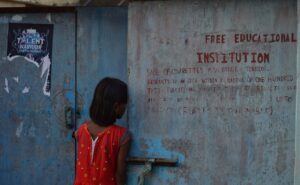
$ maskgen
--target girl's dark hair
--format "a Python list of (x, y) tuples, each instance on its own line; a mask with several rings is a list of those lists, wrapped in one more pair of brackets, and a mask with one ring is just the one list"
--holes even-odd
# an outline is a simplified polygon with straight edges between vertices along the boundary
[(117, 117), (117, 116), (114, 110), (114, 104), (117, 103), (127, 104), (128, 99), (127, 84), (120, 80), (114, 78), (106, 77), (99, 82), (96, 87), (91, 105), (89, 111), (91, 120), (95, 123), (102, 126), (107, 126), (114, 123), (116, 121)]

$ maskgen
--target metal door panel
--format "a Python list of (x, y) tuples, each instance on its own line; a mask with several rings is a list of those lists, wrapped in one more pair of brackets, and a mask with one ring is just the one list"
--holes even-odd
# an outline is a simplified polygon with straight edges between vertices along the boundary
[[(0, 184), (23, 184), (38, 185), (42, 184), (49, 185), (60, 185), (72, 184), (74, 176), (74, 143), (71, 137), (72, 130), (65, 127), (64, 107), (75, 107), (75, 15), (72, 13), (27, 14), (0, 14), (0, 41), (0, 82), (2, 87), (5, 87), (5, 78), (7, 79), (10, 89), (9, 94), (1, 87), (0, 94), (1, 99), (0, 116)], [(50, 97), (44, 95), (42, 90), (44, 79), (40, 79), (41, 70), (21, 57), (9, 62), (6, 58), (8, 27), (9, 22), (45, 24), (54, 24), (53, 38), (52, 59), (51, 88), (51, 93)], [(24, 95), (21, 90), (26, 86), (30, 87), (29, 92)], [(18, 83), (12, 78), (18, 77)]]
[[(80, 118), (77, 122), (80, 124), (89, 118), (89, 108), (95, 88), (100, 79), (107, 76), (118, 78), (126, 82), (127, 82), (127, 8), (121, 7), (114, 7), (110, 8), (80, 8), (78, 11), (78, 39), (77, 61), (78, 65), (77, 70), (78, 108), (80, 112)], [(122, 119), (118, 120), (118, 124), (126, 126), (126, 115), (124, 115)]]

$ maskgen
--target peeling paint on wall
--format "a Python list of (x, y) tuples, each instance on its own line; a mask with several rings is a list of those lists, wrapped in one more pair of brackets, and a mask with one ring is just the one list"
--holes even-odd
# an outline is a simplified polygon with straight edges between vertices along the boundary
[(46, 16), (46, 20), (47, 19), (50, 24), (51, 22), (51, 14), (49, 12)]
[(24, 122), (22, 120), (16, 130), (16, 136), (19, 137), (21, 136), (23, 129)]
[[(51, 62), (49, 56), (49, 54), (45, 56), (46, 57), (41, 58), (42, 63), (40, 65), (42, 66), (41, 77), (42, 79), (45, 73), (46, 75), (46, 79), (49, 77), (50, 73)], [(43, 87), (43, 90), (44, 94), (50, 96), (50, 91), (47, 90), (47, 86), (50, 85), (47, 83), (50, 83), (46, 80)]]
[(33, 64), (37, 67), (39, 67), (39, 63), (36, 62), (36, 61), (29, 58), (25, 56), (26, 57), (18, 55), (12, 56), (8, 55), (7, 58), (8, 61), (12, 61), (20, 57), (22, 57), (27, 61)]
[(23, 19), (24, 15), (14, 15), (13, 17), (12, 15), (11, 21), (14, 22), (21, 22)]
[(18, 84), (19, 80), (19, 77), (13, 77), (13, 80), (17, 82)]
[(31, 125), (28, 130), (28, 134), (27, 132), (28, 136), (33, 137), (37, 136), (36, 135), (36, 126), (35, 128), (34, 123), (31, 123)]
[(23, 94), (29, 93), (30, 88), (28, 87), (24, 87), (24, 89), (22, 91)]
[(4, 86), (5, 91), (9, 94), (9, 92), (8, 81), (6, 77), (5, 79), (5, 88)]

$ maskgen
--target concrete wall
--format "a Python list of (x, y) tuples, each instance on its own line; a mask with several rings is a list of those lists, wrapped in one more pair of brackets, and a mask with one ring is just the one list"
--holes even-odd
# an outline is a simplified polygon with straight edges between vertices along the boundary
[[(35, 5), (52, 6), (68, 6), (77, 5), (79, 4), (79, 0), (37, 0), (7, 0), (2, 2), (12, 3), (10, 4), (13, 5), (9, 7), (14, 7), (13, 4), (15, 3), (26, 4)], [(1, 3), (0, 5), (1, 7)], [(7, 7), (6, 5), (5, 7)]]
[[(137, 2), (130, 5), (129, 12), (129, 28), (128, 49), (129, 81), (131, 100), (129, 107), (129, 124), (134, 136), (132, 155), (154, 157), (179, 158), (179, 168), (168, 168), (158, 167), (146, 181), (150, 184), (162, 184), (249, 185), (294, 185), (296, 92), (297, 12), (296, 1), (247, 1), (227, 0), (229, 1), (165, 2)], [(252, 34), (254, 41), (242, 41), (245, 34)], [(256, 40), (260, 34), (260, 41)]]
[[(297, 47), (297, 91), (296, 114), (296, 122), (295, 143), (295, 149), (296, 153), (295, 158), (295, 166), (294, 185), (296, 185), (300, 184), (300, 142), (300, 77), (300, 46), (298, 42)], [(298, 29), (297, 30), (299, 36), (300, 34), (300, 24), (299, 20), (300, 10), (300, 1), (298, 0), (297, 9), (298, 14), (297, 12), (298, 17), (297, 22)]]
[(25, 4), (12, 2), (2, 1), (0, 1), (0, 7), (25, 7)]

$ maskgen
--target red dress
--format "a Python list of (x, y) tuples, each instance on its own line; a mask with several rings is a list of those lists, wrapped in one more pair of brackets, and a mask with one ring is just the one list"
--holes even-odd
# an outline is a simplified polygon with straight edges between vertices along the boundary
[(130, 138), (129, 137), (127, 129), (116, 125), (112, 125), (98, 135), (98, 138), (95, 144), (94, 151), (94, 156), (92, 153), (92, 139), (88, 129), (87, 123), (83, 123), (79, 128), (77, 132), (78, 152), (78, 157), (76, 163), (76, 177), (74, 185), (116, 185), (115, 175), (116, 173), (117, 157), (120, 146), (128, 142)]

